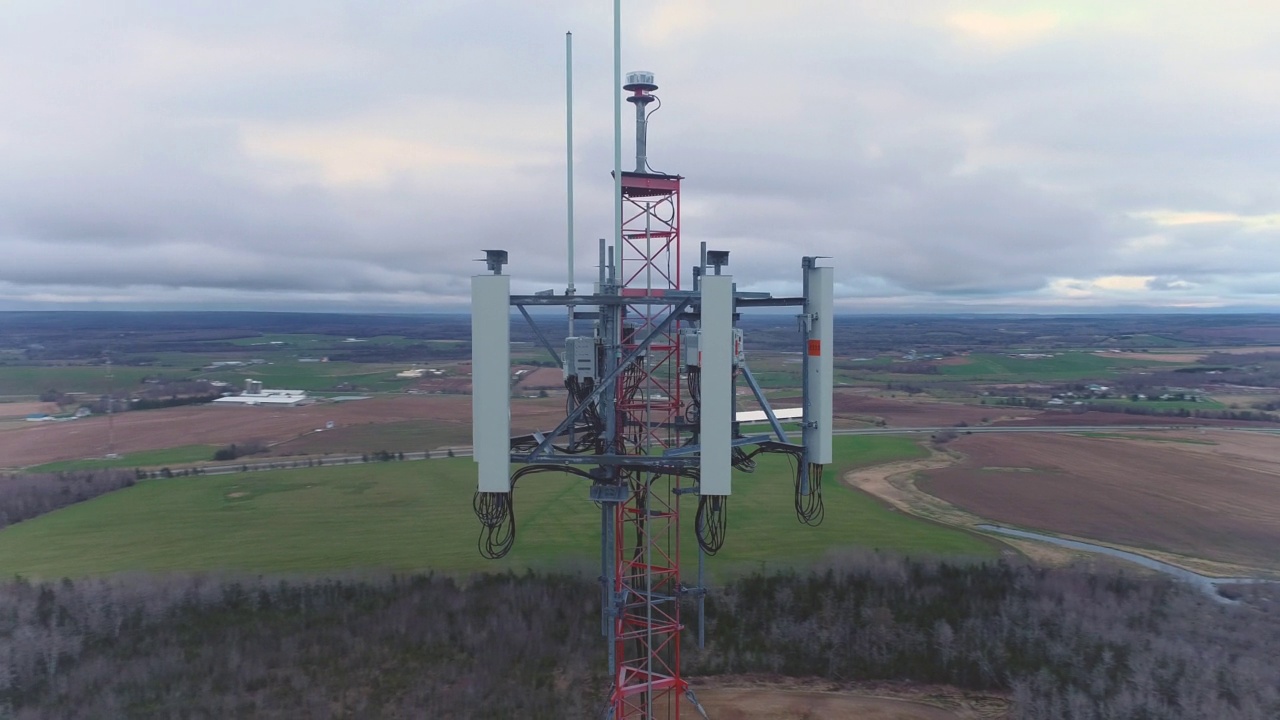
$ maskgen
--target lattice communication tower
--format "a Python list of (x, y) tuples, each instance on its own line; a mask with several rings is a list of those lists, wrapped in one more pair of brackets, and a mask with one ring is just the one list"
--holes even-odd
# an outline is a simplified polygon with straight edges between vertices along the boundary
[[(684, 284), (680, 224), (681, 176), (653, 171), (648, 162), (647, 127), (657, 87), (652, 72), (632, 72), (623, 85), (636, 112), (636, 167), (621, 174), (621, 253), (601, 240), (599, 271), (594, 293), (511, 295), (506, 250), (486, 250), (487, 273), (472, 278), (473, 442), (480, 477), (473, 507), (481, 523), (480, 552), (491, 559), (506, 555), (516, 540), (515, 486), (522, 478), (543, 472), (581, 477), (600, 513), (602, 633), (607, 638), (611, 687), (605, 718), (679, 719), (684, 698), (705, 717), (681, 671), (682, 605), (697, 608), (701, 644), (704, 558), (718, 553), (725, 541), (733, 471), (753, 472), (757, 454), (780, 453), (794, 460), (794, 510), (801, 521), (814, 526), (823, 520), (821, 474), (831, 459), (833, 270), (806, 256), (801, 263), (803, 295), (791, 298), (737, 291), (732, 275), (723, 274), (730, 253), (702, 248), (688, 285)], [(562, 367), (567, 398), (566, 417), (551, 431), (510, 436), (510, 307), (516, 307), (552, 358)], [(742, 309), (798, 306), (798, 348), (802, 351), (802, 407), (776, 413), (749, 369), (737, 320)], [(553, 345), (527, 310), (532, 306), (569, 306), (575, 326), (592, 328)], [(681, 531), (693, 531), (698, 547), (696, 580), (688, 582), (681, 568)], [(801, 438), (791, 439), (778, 415), (799, 421)], [(738, 387), (749, 389), (754, 410), (739, 411)], [(681, 520), (681, 501), (697, 503), (692, 525)], [(767, 421), (769, 432), (747, 433), (745, 425)]]

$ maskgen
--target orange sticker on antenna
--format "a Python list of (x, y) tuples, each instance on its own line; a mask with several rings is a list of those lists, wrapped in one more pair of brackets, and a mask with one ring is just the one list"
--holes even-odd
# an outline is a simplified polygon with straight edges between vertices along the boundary
[(808, 356), (819, 356), (821, 353), (821, 340), (817, 339), (810, 339), (808, 342)]

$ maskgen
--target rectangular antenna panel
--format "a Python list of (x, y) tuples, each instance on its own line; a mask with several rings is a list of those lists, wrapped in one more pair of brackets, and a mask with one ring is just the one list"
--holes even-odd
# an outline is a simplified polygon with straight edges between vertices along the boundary
[(804, 349), (807, 354), (807, 389), (804, 440), (808, 462), (825, 465), (832, 463), (833, 346), (833, 267), (807, 268), (809, 293), (804, 311), (812, 317), (808, 346)]
[(594, 337), (568, 337), (565, 341), (564, 368), (564, 376), (566, 380), (572, 376), (584, 380), (596, 378), (596, 341)]
[(482, 275), (472, 277), (472, 377), (473, 457), (479, 472), (479, 491), (505, 493), (510, 492), (510, 277), (503, 275)]
[(731, 495), (732, 468), (731, 464), (733, 411), (732, 382), (735, 335), (733, 331), (733, 277), (726, 275), (704, 277), (701, 282), (701, 331), (699, 338), (701, 360), (700, 455), (700, 495)]
[(682, 357), (682, 363), (685, 368), (696, 367), (701, 367), (701, 363), (699, 337), (699, 330), (695, 328), (681, 328), (679, 338)]

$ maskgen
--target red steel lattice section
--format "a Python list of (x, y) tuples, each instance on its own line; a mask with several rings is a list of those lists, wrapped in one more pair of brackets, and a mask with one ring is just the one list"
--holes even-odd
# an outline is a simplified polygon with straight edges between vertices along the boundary
[[(681, 699), (688, 686), (680, 674), (680, 557), (678, 493), (680, 477), (632, 473), (627, 478), (631, 491), (627, 501), (618, 503), (614, 518), (614, 591), (621, 604), (614, 619), (615, 676), (611, 699), (614, 720), (680, 718)], [(623, 296), (639, 299), (681, 289), (679, 176), (622, 173), (622, 253), (618, 267)], [(681, 396), (678, 322), (652, 341), (645, 359), (619, 381), (617, 408), (627, 453), (646, 454), (655, 448), (670, 447), (679, 439), (676, 427), (681, 418)], [(625, 305), (623, 346), (627, 350), (665, 320), (672, 307), (636, 302)]]
[[(622, 255), (619, 266), (623, 297), (641, 298), (680, 289), (681, 265), (680, 240), (680, 176), (622, 173)], [(679, 420), (681, 409), (681, 390), (679, 383), (678, 327), (674, 324), (653, 341), (636, 377), (622, 388), (618, 398), (630, 446), (636, 451), (671, 445), (674, 439), (673, 425)], [(623, 346), (631, 350), (627, 337), (639, 338), (661, 323), (670, 311), (670, 306), (639, 302), (625, 306)]]

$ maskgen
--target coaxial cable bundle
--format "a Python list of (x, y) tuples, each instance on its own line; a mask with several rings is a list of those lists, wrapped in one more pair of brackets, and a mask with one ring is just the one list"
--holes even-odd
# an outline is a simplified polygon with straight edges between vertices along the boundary
[(723, 546), (727, 532), (727, 508), (728, 496), (700, 496), (695, 519), (695, 534), (698, 544), (707, 555), (715, 555)]

